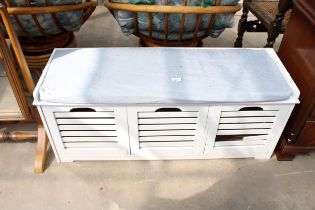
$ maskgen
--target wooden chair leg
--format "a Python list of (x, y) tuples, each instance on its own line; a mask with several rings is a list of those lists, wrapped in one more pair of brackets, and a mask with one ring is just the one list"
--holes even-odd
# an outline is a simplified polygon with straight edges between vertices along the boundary
[(43, 126), (44, 125), (39, 125), (38, 128), (38, 137), (36, 151), (35, 164), (34, 171), (36, 174), (43, 173), (45, 166), (47, 155), (48, 138), (45, 130)]
[(247, 25), (247, 21), (248, 13), (249, 12), (247, 8), (244, 7), (243, 9), (243, 13), (240, 20), (239, 19), (238, 30), (238, 36), (234, 44), (234, 47), (242, 47), (243, 36), (246, 30)]
[(279, 13), (276, 15), (276, 19), (272, 22), (271, 26), (268, 30), (268, 35), (267, 42), (265, 46), (265, 48), (273, 48), (273, 46), (277, 37), (278, 37), (281, 32), (282, 22), (284, 18), (284, 13)]

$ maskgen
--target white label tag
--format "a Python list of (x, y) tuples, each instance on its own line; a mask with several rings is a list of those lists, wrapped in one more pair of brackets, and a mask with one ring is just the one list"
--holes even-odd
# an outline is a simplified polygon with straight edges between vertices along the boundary
[(182, 78), (178, 77), (175, 77), (171, 78), (171, 81), (174, 82), (181, 82), (182, 80)]

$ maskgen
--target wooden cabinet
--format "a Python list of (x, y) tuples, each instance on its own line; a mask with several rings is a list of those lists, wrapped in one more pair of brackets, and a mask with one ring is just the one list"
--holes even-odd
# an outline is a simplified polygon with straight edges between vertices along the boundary
[(315, 2), (312, 0), (295, 0), (293, 11), (280, 47), (278, 55), (285, 66), (301, 92), (300, 97), (300, 104), (296, 106), (286, 128), (278, 145), (276, 152), (278, 160), (292, 160), (296, 153), (305, 153), (315, 149)]

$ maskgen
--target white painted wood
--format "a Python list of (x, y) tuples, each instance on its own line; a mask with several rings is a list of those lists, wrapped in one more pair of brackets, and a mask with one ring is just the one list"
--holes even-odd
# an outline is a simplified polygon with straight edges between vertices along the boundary
[(244, 142), (251, 141), (259, 140), (264, 139), (268, 139), (268, 135), (257, 135), (253, 136), (247, 136), (243, 137), (243, 140)]
[(139, 137), (139, 141), (142, 142), (160, 141), (193, 141), (195, 138), (195, 136), (152, 136), (148, 137)]
[(273, 124), (274, 123), (243, 123), (237, 124), (233, 123), (235, 124), (219, 124), (218, 130), (219, 129), (241, 129), (258, 128), (272, 128)]
[(278, 116), (276, 120), (272, 129), (272, 132), (269, 134), (268, 143), (266, 146), (266, 153), (264, 158), (266, 158), (266, 159), (271, 157), (276, 146), (280, 137), (287, 122), (294, 107), (294, 105), (289, 105), (291, 106), (285, 105), (279, 105), (279, 111)]
[(220, 119), (220, 123), (242, 123), (259, 122), (274, 122), (275, 118), (276, 117), (240, 117), (238, 118), (222, 118)]
[(248, 142), (242, 141), (223, 141), (215, 142), (215, 147), (233, 146), (239, 146), (256, 145), (265, 145), (267, 141), (266, 139), (261, 139), (263, 140), (259, 140), (247, 141)]
[[(166, 116), (155, 115), (156, 106), (142, 107), (143, 106), (117, 107), (112, 108), (114, 117), (112, 119), (100, 118), (93, 114), (91, 118), (86, 114), (78, 116), (72, 115), (57, 115), (60, 119), (56, 119), (56, 113), (65, 112), (61, 107), (43, 107), (43, 118), (47, 123), (51, 134), (49, 135), (53, 142), (54, 148), (61, 161), (109, 159), (189, 159), (233, 157), (243, 157), (270, 158), (279, 137), (293, 106), (283, 105), (266, 105), (262, 106), (266, 111), (257, 111), (260, 112), (266, 112), (260, 117), (257, 112), (254, 117), (248, 114), (242, 115), (236, 113), (245, 105), (211, 105), (210, 108), (199, 105), (197, 106), (180, 106), (179, 108), (188, 110), (192, 113), (199, 113), (194, 118), (190, 115), (185, 117), (170, 113)], [(217, 135), (231, 135), (231, 141), (214, 141)], [(164, 123), (179, 119), (180, 120), (184, 119), (195, 120), (191, 123)], [(94, 120), (111, 120), (110, 124), (89, 124), (98, 122)], [(139, 124), (141, 120), (155, 120), (155, 124)], [(250, 135), (243, 137), (242, 141), (233, 139), (233, 135)], [(139, 113), (150, 113), (150, 115), (144, 115), (139, 119)], [(102, 135), (113, 135), (116, 133), (118, 137), (105, 137)], [(61, 123), (76, 123), (74, 124), (59, 124), (61, 119), (70, 121), (61, 121)], [(234, 115), (222, 115), (230, 111)], [(199, 141), (198, 136), (203, 136), (203, 141)], [(201, 110), (204, 117), (200, 117)], [(129, 148), (134, 148), (131, 153)], [(239, 111), (242, 113), (251, 111)], [(257, 106), (257, 104), (253, 104), (250, 106)], [(120, 126), (121, 122), (125, 124)]]
[(114, 113), (112, 112), (56, 112), (55, 115), (56, 118), (114, 118)]
[(60, 131), (69, 130), (116, 130), (117, 128), (117, 126), (115, 125), (109, 125), (103, 124), (99, 125), (89, 124), (85, 124), (83, 125), (59, 125), (58, 127)]
[(222, 108), (221, 106), (217, 105), (210, 105), (209, 109), (207, 122), (206, 127), (206, 131), (207, 133), (206, 138), (206, 142), (204, 152), (205, 155), (211, 154), (212, 149), (213, 150), (215, 142), (217, 132), (221, 114)]
[(218, 130), (217, 135), (235, 135), (252, 134), (267, 134), (272, 130), (270, 129), (248, 129), (244, 130)]
[[(128, 84), (125, 91), (115, 89), (116, 79), (106, 82), (100, 80), (95, 81), (81, 75), (91, 75), (89, 59), (96, 59), (89, 53), (86, 57), (79, 53), (88, 51), (97, 56), (106, 51), (112, 56), (112, 50), (120, 54), (119, 49), (106, 50), (82, 49), (67, 54), (67, 50), (62, 50), (65, 55), (62, 60), (51, 58), (34, 92), (35, 104), (40, 105), (38, 108), (53, 149), (58, 161), (89, 160), (137, 160), (148, 159), (152, 160), (167, 159), (243, 158), (245, 157), (270, 158), (291, 112), (298, 99), (299, 92), (294, 83), (272, 50), (261, 50), (261, 54), (257, 53), (259, 50), (249, 50), (256, 55), (256, 60), (243, 60), (242, 51), (233, 49), (216, 49), (215, 53), (208, 49), (187, 49), (181, 50), (180, 55), (197, 52), (209, 58), (201, 60), (203, 65), (198, 65), (199, 57), (195, 59), (186, 59), (184, 64), (168, 58), (167, 62), (159, 63), (152, 69), (148, 75), (134, 73), (145, 69), (140, 68), (130, 71), (129, 67), (141, 66), (151, 66), (148, 62), (160, 60), (161, 56), (165, 59), (165, 53), (160, 53), (158, 59), (149, 59), (139, 63), (115, 62), (106, 69), (106, 75), (110, 71), (121, 74), (119, 82), (123, 84), (133, 81), (138, 81), (137, 86), (152, 88), (158, 94), (150, 94), (141, 98), (144, 88), (132, 89)], [(64, 60), (68, 55), (76, 59), (81, 56), (88, 60), (81, 60), (85, 67), (78, 65), (81, 74), (73, 74), (68, 71), (69, 75), (75, 75), (75, 82), (70, 84), (71, 90), (56, 84), (60, 82), (60, 78), (68, 80), (69, 77), (58, 76), (56, 72), (65, 72), (63, 67), (70, 64)], [(279, 84), (284, 81), (289, 84), (285, 92), (290, 89), (292, 94), (286, 99), (260, 100), (267, 86), (258, 84)], [(49, 95), (40, 96), (39, 92), (46, 79), (51, 81), (53, 86), (40, 93), (57, 93), (51, 101), (45, 101), (40, 99), (51, 99)], [(271, 77), (257, 77), (265, 74), (266, 70), (276, 73), (280, 73), (284, 78), (278, 83), (269, 81)], [(182, 75), (183, 82), (176, 84), (164, 85), (171, 81), (170, 74), (187, 73)], [(147, 49), (153, 51), (169, 53), (178, 57), (178, 49)], [(279, 89), (267, 87), (275, 93), (263, 96), (268, 98), (276, 95), (285, 97)], [(179, 108), (182, 112), (155, 112), (160, 108)], [(214, 58), (229, 53), (231, 62), (221, 61)], [(238, 111), (245, 107), (261, 107), (263, 111)], [(226, 135), (232, 138), (228, 141), (215, 141), (217, 135)], [(162, 85), (154, 85), (158, 73), (163, 78)], [(217, 68), (206, 69), (209, 65), (204, 65), (204, 60), (211, 61)], [(273, 68), (266, 68), (266, 61), (258, 60), (264, 55)], [(96, 112), (85, 112), (77, 108), (91, 108)], [(68, 94), (64, 102), (55, 99), (63, 96), (64, 93)], [(121, 54), (130, 56), (125, 51), (134, 51), (134, 49), (123, 49)], [(222, 74), (222, 65), (231, 70)], [(244, 68), (243, 62), (247, 62), (252, 68)], [(136, 75), (141, 75), (140, 81), (131, 78)], [(210, 77), (205, 76), (204, 72), (209, 72)], [(107, 137), (103, 135), (114, 135), (118, 137)], [(164, 63), (169, 67), (166, 72)], [(101, 69), (99, 65), (94, 65), (97, 69)], [(69, 112), (75, 108), (77, 112)], [(256, 70), (257, 63), (261, 66)], [(123, 69), (120, 65), (128, 67)], [(163, 76), (163, 71), (168, 74)], [(172, 70), (176, 65), (176, 71)], [(93, 78), (99, 76), (93, 74)], [(126, 58), (118, 57), (119, 60)], [(204, 81), (202, 85), (200, 78)], [(248, 94), (243, 93), (249, 90)], [(55, 67), (60, 64), (60, 68)], [(142, 94), (137, 95), (137, 91)]]
[(117, 136), (117, 132), (115, 131), (62, 131), (60, 132), (61, 136), (65, 137), (68, 136)]
[(56, 140), (55, 136), (51, 135), (55, 132), (54, 131), (53, 127), (51, 128), (45, 115), (46, 113), (43, 109), (44, 106), (38, 106), (37, 109), (41, 118), (43, 124), (47, 135), (49, 140), (50, 145), (52, 148), (54, 152), (56, 160), (60, 163), (61, 161), (60, 152), (58, 147), (57, 149), (56, 142), (54, 141), (58, 141), (58, 137)]
[(104, 148), (102, 147), (109, 148), (117, 148), (117, 141), (116, 143), (108, 142), (81, 142), (77, 143), (64, 143), (65, 148)]
[[(54, 146), (59, 157), (61, 161), (68, 160), (75, 160), (80, 159), (85, 156), (89, 153), (91, 158), (99, 156), (99, 153), (94, 155), (93, 151), (99, 145), (110, 145), (110, 147), (105, 147), (99, 148), (98, 152), (103, 152), (102, 158), (107, 158), (110, 156), (118, 157), (119, 156), (125, 156), (130, 154), (130, 150), (128, 132), (128, 127), (127, 118), (126, 107), (117, 107), (109, 108), (91, 107), (97, 110), (113, 110), (114, 115), (115, 119), (111, 119), (114, 125), (116, 125), (116, 131), (85, 131), (78, 130), (70, 131), (59, 131), (57, 121), (63, 119), (56, 119), (54, 113), (57, 112), (71, 110), (71, 107), (53, 107), (43, 106), (43, 116), (46, 121), (50, 131)], [(113, 138), (99, 137), (101, 138), (94, 137), (90, 137), (94, 135), (99, 136), (100, 135), (108, 134), (112, 135), (114, 132), (117, 137)], [(83, 123), (78, 123), (80, 125), (87, 126), (91, 126), (84, 123), (90, 123), (88, 118), (79, 120), (83, 120)], [(62, 137), (62, 135), (82, 135), (78, 137)], [(65, 147), (67, 146), (77, 147), (75, 151)], [(85, 146), (90, 145), (87, 147), (81, 147), (82, 145)], [(85, 138), (81, 136), (87, 135)], [(76, 119), (68, 119), (71, 120), (78, 120)]]
[(192, 147), (193, 145), (193, 141), (184, 141), (180, 142), (141, 142), (140, 144), (140, 148), (157, 147)]
[(63, 142), (89, 142), (87, 141), (95, 142), (116, 142), (118, 141), (117, 137), (96, 137), (92, 136), (94, 137), (89, 136), (87, 137), (82, 137), (79, 136), (75, 137), (64, 137), (62, 138)]
[[(218, 130), (216, 134), (225, 135), (231, 135), (231, 141), (218, 141), (213, 144), (213, 147), (206, 148), (205, 154), (217, 157), (241, 156), (246, 157), (266, 158), (270, 158), (276, 145), (275, 141), (277, 142), (286, 123), (281, 119), (284, 116), (288, 117), (292, 107), (287, 105), (268, 105), (268, 107), (264, 107), (264, 110), (273, 110), (277, 112), (273, 120), (272, 127), (269, 129), (258, 129), (252, 128), (229, 130)], [(221, 106), (221, 110), (219, 110), (221, 113), (227, 110), (236, 111), (240, 109), (242, 105), (231, 105), (229, 106)], [(261, 135), (245, 136), (242, 141), (233, 137), (233, 135), (252, 135), (248, 132), (253, 132), (253, 134), (258, 134), (260, 131), (266, 135)], [(246, 116), (241, 116), (243, 117), (227, 118), (221, 118), (220, 121), (221, 123), (223, 119), (246, 119), (245, 122), (250, 117)], [(239, 120), (233, 122), (237, 123), (243, 123), (244, 121)], [(275, 127), (281, 127), (279, 135), (279, 129), (275, 129)], [(276, 140), (274, 139), (275, 133), (278, 135)], [(245, 124), (236, 124), (238, 127)], [(229, 125), (228, 127), (232, 126), (228, 124), (221, 124), (224, 125)], [(245, 123), (248, 124), (255, 124), (253, 123)], [(264, 133), (265, 131), (270, 131), (266, 133)], [(214, 138), (213, 133), (212, 134), (212, 138)], [(267, 117), (261, 117), (265, 119)], [(211, 106), (209, 110), (211, 110)]]
[(170, 124), (187, 123), (193, 123), (191, 124), (197, 123), (197, 118), (154, 118), (150, 119), (138, 119), (138, 123), (141, 124)]
[(95, 119), (91, 118), (85, 119), (87, 118), (82, 118), (80, 119), (58, 119), (56, 120), (58, 125), (65, 124), (115, 124), (116, 122), (116, 120), (114, 119)]
[(192, 129), (196, 129), (196, 124), (158, 124), (156, 125), (139, 125), (139, 129), (140, 131), (151, 130), (181, 130)]
[[(160, 108), (166, 108), (163, 106), (159, 107), (155, 106), (139, 107), (128, 107), (128, 115), (130, 139), (132, 154), (139, 155), (143, 155), (150, 152), (151, 147), (145, 149), (140, 145), (148, 145), (148, 143), (156, 146), (152, 152), (167, 155), (179, 155), (185, 153), (184, 151), (188, 152), (187, 155), (192, 154), (202, 154), (204, 149), (206, 135), (205, 126), (209, 107), (200, 105), (194, 106), (184, 106), (174, 105), (169, 108), (179, 108), (183, 112), (156, 112), (154, 111)], [(183, 143), (188, 145), (186, 141), (192, 141), (189, 144), (192, 148), (188, 150), (184, 148)], [(166, 149), (172, 145), (173, 150)]]
[(233, 117), (250, 116), (260, 116), (258, 117), (267, 116), (276, 116), (277, 112), (278, 111), (223, 111), (221, 115), (221, 117)]
[(160, 130), (156, 131), (139, 131), (139, 136), (143, 137), (146, 136), (184, 136), (188, 135), (190, 136), (194, 136), (196, 135), (196, 131), (194, 130)]
[(139, 112), (138, 115), (139, 118), (161, 118), (170, 117), (174, 118), (181, 117), (196, 117), (198, 116), (198, 112)]

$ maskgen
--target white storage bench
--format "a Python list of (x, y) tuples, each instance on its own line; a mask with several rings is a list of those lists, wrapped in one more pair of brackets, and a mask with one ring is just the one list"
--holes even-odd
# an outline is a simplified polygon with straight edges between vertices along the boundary
[(298, 101), (299, 91), (272, 49), (243, 49), (171, 48), (88, 48), (84, 49), (56, 49), (44, 71), (34, 93), (34, 103), (38, 108), (57, 159), (63, 162), (79, 160), (117, 160), (132, 159), (136, 160), (231, 158), (253, 157), (258, 158), (270, 158), (294, 106)]

